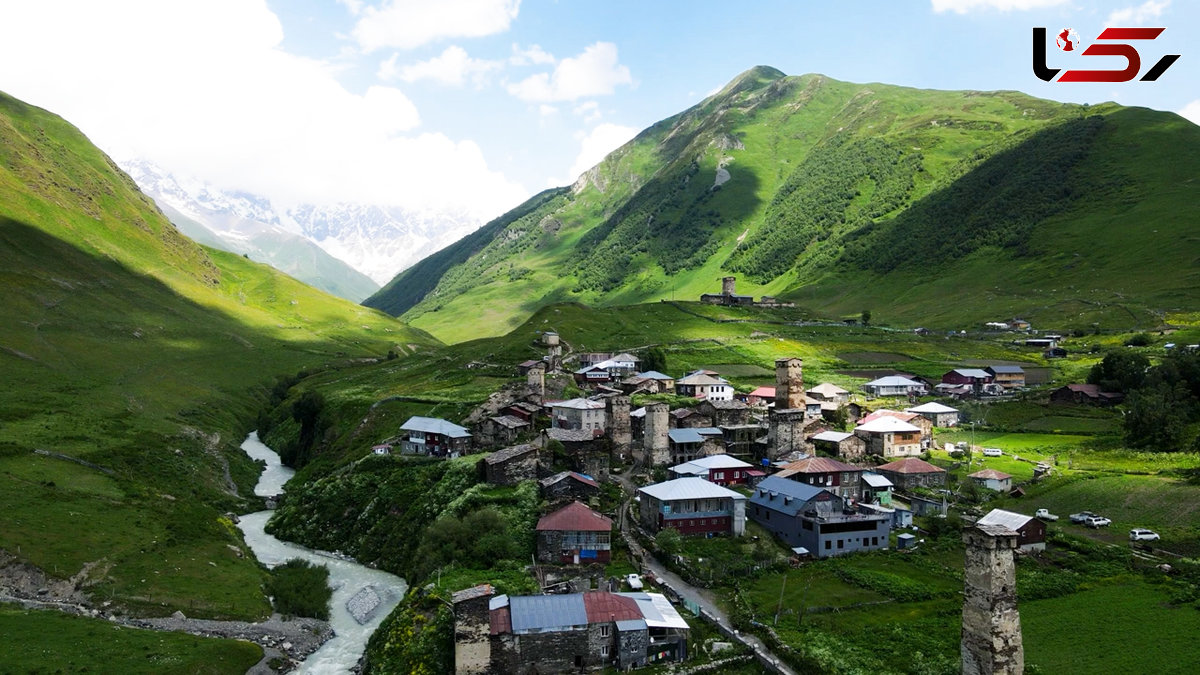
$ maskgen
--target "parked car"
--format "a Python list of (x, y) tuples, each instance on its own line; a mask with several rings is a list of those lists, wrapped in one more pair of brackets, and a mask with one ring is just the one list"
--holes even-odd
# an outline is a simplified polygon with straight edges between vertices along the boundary
[(982, 454), (986, 457), (999, 457), (1003, 455), (1002, 449), (997, 448), (982, 448)]
[(1083, 524), (1087, 518), (1097, 516), (1093, 512), (1087, 511), (1084, 511), (1072, 514), (1068, 517), (1072, 523), (1079, 524)]
[(642, 590), (644, 587), (643, 583), (639, 575), (635, 573), (631, 573), (626, 576), (626, 582), (632, 590)]
[(1105, 527), (1111, 524), (1111, 520), (1105, 517), (1099, 516), (1090, 516), (1083, 522), (1084, 526), (1095, 529), (1096, 528)]
[(1152, 530), (1143, 528), (1135, 528), (1130, 531), (1130, 541), (1156, 541), (1160, 539), (1160, 535)]
[(1051, 514), (1046, 508), (1042, 508), (1035, 511), (1035, 517), (1042, 520), (1051, 522), (1059, 520), (1059, 515)]

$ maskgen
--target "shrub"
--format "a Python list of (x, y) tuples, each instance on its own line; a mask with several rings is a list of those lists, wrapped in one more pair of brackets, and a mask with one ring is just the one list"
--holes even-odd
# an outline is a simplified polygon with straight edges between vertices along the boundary
[(328, 620), (329, 616), (329, 602), (333, 592), (328, 585), (329, 570), (324, 566), (312, 564), (302, 559), (294, 558), (277, 567), (272, 571), (267, 583), (267, 591), (274, 599), (275, 608), (279, 613), (289, 616), (302, 616)]

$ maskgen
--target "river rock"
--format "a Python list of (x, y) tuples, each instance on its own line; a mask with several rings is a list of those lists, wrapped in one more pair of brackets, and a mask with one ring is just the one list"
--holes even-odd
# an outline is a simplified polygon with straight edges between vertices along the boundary
[(359, 624), (365, 624), (371, 620), (383, 600), (374, 586), (366, 586), (347, 601), (346, 609)]

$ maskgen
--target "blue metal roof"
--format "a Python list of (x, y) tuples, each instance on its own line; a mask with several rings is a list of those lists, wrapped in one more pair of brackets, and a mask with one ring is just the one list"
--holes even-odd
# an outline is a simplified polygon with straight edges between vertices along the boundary
[(760, 481), (750, 499), (751, 504), (763, 506), (793, 516), (799, 513), (809, 501), (826, 490), (822, 488), (775, 476), (770, 476)]
[(418, 431), (438, 434), (453, 438), (467, 437), (471, 436), (470, 430), (443, 419), (418, 416), (412, 416), (399, 429), (406, 431)]
[(701, 443), (705, 440), (705, 436), (722, 436), (721, 429), (709, 427), (711, 428), (693, 428), (671, 429), (668, 433), (670, 440), (675, 443)]
[(515, 633), (588, 625), (588, 619), (582, 593), (563, 595), (529, 596), (513, 596), (509, 598), (511, 629)]

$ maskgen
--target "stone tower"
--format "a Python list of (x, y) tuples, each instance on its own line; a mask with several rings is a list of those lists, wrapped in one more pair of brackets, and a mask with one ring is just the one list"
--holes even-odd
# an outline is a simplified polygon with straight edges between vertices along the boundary
[(803, 362), (800, 358), (776, 359), (776, 390), (775, 407), (776, 411), (796, 409), (802, 410), (806, 409), (802, 370)]
[(455, 618), (455, 671), (457, 675), (482, 675), (491, 671), (490, 620), (489, 604), (494, 591), (490, 584), (484, 584), (452, 593), (452, 601)]
[(555, 371), (561, 366), (562, 354), (562, 348), (559, 336), (555, 331), (546, 331), (542, 337), (542, 343), (547, 348), (548, 360), (548, 367), (549, 371)]
[(980, 525), (965, 530), (963, 536), (966, 545), (964, 579), (964, 602), (962, 618), (961, 656), (963, 675), (1021, 675), (1024, 665), (1021, 627), (1017, 605), (1014, 552), (1017, 546), (1018, 533), (998, 525)]
[(623, 456), (630, 452), (632, 444), (632, 433), (630, 413), (630, 398), (623, 396), (616, 396), (607, 399), (607, 432), (613, 444), (613, 451)]
[(727, 276), (722, 278), (722, 294), (727, 296), (735, 294), (736, 276)]
[(670, 451), (668, 439), (669, 423), (669, 406), (664, 403), (653, 403), (646, 406), (645, 425), (643, 440), (643, 460), (647, 466), (664, 466), (670, 463)]
[(808, 452), (809, 446), (804, 437), (804, 431), (807, 423), (804, 408), (796, 409), (771, 410), (769, 416), (769, 432), (770, 446), (769, 455), (770, 459), (778, 459), (794, 451)]
[(527, 372), (527, 385), (532, 395), (536, 396), (539, 403), (544, 400), (545, 388), (545, 379), (546, 367), (544, 362), (532, 365)]

